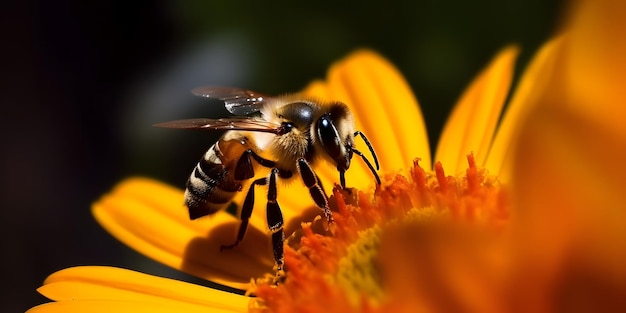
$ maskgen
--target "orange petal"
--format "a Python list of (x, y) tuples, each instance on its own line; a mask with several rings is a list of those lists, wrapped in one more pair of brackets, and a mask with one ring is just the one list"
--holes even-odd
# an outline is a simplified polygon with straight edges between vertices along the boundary
[(463, 170), (466, 166), (466, 155), (472, 151), (480, 167), (484, 165), (504, 103), (509, 91), (514, 69), (514, 63), (518, 53), (518, 49), (512, 46), (502, 50), (487, 67), (471, 84), (461, 97), (447, 122), (440, 138), (435, 157), (435, 161), (441, 161), (444, 166), (449, 169), (451, 174), (455, 174)]
[(554, 69), (554, 64), (557, 58), (557, 52), (562, 43), (562, 39), (558, 38), (550, 41), (544, 45), (534, 57), (522, 75), (514, 93), (497, 130), (495, 139), (487, 156), (485, 167), (489, 170), (491, 174), (497, 175), (499, 180), (503, 182), (510, 182), (512, 159), (514, 155), (513, 150), (514, 143), (522, 122), (525, 120), (529, 111), (533, 109), (537, 102), (537, 97), (541, 96), (548, 86), (547, 82), (550, 78)]
[(164, 264), (196, 276), (241, 289), (247, 288), (251, 277), (258, 277), (273, 270), (272, 252), (264, 218), (252, 217), (245, 240), (234, 249), (220, 252), (220, 246), (234, 241), (239, 222), (236, 218), (224, 212), (219, 212), (211, 216), (193, 221), (189, 220), (186, 208), (182, 205), (183, 197), (182, 191), (152, 180), (140, 178), (133, 178), (121, 182), (110, 194), (106, 195), (93, 205), (93, 214), (101, 225), (114, 236), (136, 250)]
[(396, 225), (386, 228), (381, 237), (379, 260), (380, 276), (389, 298), (383, 312), (506, 312), (503, 294), (505, 283), (504, 279), (508, 264), (507, 258), (502, 254), (503, 238), (476, 227), (432, 219), (427, 221)]
[[(626, 155), (626, 144), (597, 124), (581, 116), (575, 116), (546, 107), (532, 114), (529, 123), (523, 129), (517, 148), (520, 152), (516, 160), (513, 183), (515, 187), (514, 200), (518, 243), (514, 245), (519, 263), (517, 295), (523, 297), (522, 302), (543, 304), (549, 306), (557, 302), (573, 302), (583, 292), (587, 302), (611, 304), (626, 294), (626, 236), (626, 192), (626, 169), (623, 165)], [(545, 298), (558, 293), (563, 299)], [(528, 311), (541, 311), (535, 307)]]
[(33, 308), (31, 312), (53, 312), (62, 310), (75, 311), (82, 309), (86, 312), (105, 312), (104, 309), (117, 308), (125, 312), (140, 312), (144, 311), (149, 312), (175, 312), (247, 312), (249, 298), (239, 295), (170, 279), (153, 276), (129, 270), (111, 267), (91, 266), (64, 269), (48, 277), (43, 285), (37, 290), (47, 297), (58, 302)]
[[(623, 296), (626, 292), (626, 219), (626, 166), (626, 128), (623, 89), (626, 84), (626, 44), (623, 39), (626, 22), (626, 2), (595, 0), (578, 2), (573, 18), (569, 21), (563, 49), (547, 92), (543, 96), (521, 131), (513, 178), (516, 188), (518, 242), (516, 246), (520, 263), (518, 295), (524, 302), (537, 303), (538, 310), (556, 305), (591, 308), (595, 311), (618, 311), (624, 308)], [(529, 269), (534, 275), (528, 276)]]
[(578, 12), (567, 25), (567, 29), (570, 34), (568, 42), (568, 53), (562, 57), (561, 78), (569, 101), (558, 104), (569, 110), (575, 111), (615, 134), (619, 134), (622, 140), (626, 138), (626, 105), (624, 105), (624, 87), (626, 83), (626, 43), (623, 36), (626, 32), (626, 2), (618, 0), (602, 0), (597, 2), (591, 1), (579, 1), (576, 11)]

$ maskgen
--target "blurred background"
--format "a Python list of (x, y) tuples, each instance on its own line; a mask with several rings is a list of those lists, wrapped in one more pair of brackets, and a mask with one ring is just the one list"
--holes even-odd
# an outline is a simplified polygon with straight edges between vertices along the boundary
[(216, 138), (217, 134), (157, 129), (152, 124), (174, 119), (215, 116), (214, 108), (222, 109), (190, 95), (190, 88), (201, 85), (219, 85), (243, 87), (271, 94), (298, 91), (314, 78), (323, 78), (329, 65), (356, 48), (367, 47), (377, 50), (393, 62), (406, 77), (420, 101), (433, 146), (451, 107), (464, 88), (497, 51), (507, 44), (516, 43), (523, 48), (518, 68), (522, 68), (540, 44), (554, 33), (562, 9), (559, 1), (527, 0), (495, 1), (491, 0), (391, 1), (379, 3), (315, 1), (294, 6), (291, 1), (274, 1), (270, 4), (211, 1), (15, 1), (2, 4), (0, 28), (3, 32), (2, 64), (2, 147), (1, 230), (3, 287), (0, 312), (21, 312), (47, 300), (34, 291), (50, 273), (63, 268), (79, 265), (111, 265), (135, 269), (158, 275), (193, 280), (147, 259), (126, 247), (107, 234), (91, 217), (89, 205), (124, 177), (143, 174), (182, 188), (194, 164)]

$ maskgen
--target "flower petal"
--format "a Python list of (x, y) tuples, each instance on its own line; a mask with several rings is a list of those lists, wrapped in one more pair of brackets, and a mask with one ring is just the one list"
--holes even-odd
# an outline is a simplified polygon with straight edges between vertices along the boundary
[(626, 116), (626, 107), (624, 103), (624, 87), (626, 83), (626, 42), (623, 38), (626, 31), (626, 2), (618, 0), (602, 0), (597, 3), (590, 1), (580, 1), (577, 9), (579, 13), (570, 21), (568, 29), (572, 35), (567, 43), (569, 53), (563, 56), (562, 76), (560, 77), (565, 84), (563, 87), (569, 97), (567, 103), (560, 104), (578, 112), (613, 133), (622, 136), (626, 135), (626, 124), (623, 120)]
[[(570, 304), (572, 308), (605, 312), (623, 310), (626, 291), (626, 230), (625, 192), (626, 180), (626, 128), (623, 89), (626, 84), (626, 43), (622, 40), (626, 24), (626, 3), (622, 1), (580, 1), (568, 26), (564, 45), (555, 68), (553, 79), (521, 131), (513, 178), (517, 191), (514, 195), (517, 206), (517, 248), (519, 265), (517, 293), (521, 301), (542, 303), (544, 308)], [(527, 275), (530, 269), (534, 274)]]
[(465, 168), (467, 154), (472, 151), (480, 167), (484, 166), (488, 151), (494, 137), (495, 130), (504, 104), (509, 91), (514, 69), (514, 63), (518, 53), (517, 47), (512, 46), (501, 51), (487, 67), (472, 83), (460, 98), (447, 122), (440, 138), (435, 157), (435, 161), (441, 161), (452, 174), (456, 174)]
[[(359, 50), (333, 65), (329, 70), (326, 84), (318, 81), (311, 84), (304, 90), (305, 94), (332, 101), (342, 101), (349, 106), (354, 115), (357, 129), (365, 133), (375, 149), (381, 163), (381, 170), (389, 172), (410, 166), (414, 157), (420, 157), (424, 163), (430, 164), (430, 154), (425, 124), (418, 103), (409, 86), (397, 69), (380, 55), (368, 50)], [(362, 189), (371, 185), (372, 175), (363, 162), (355, 161), (347, 175), (351, 185)], [(359, 149), (367, 155), (367, 148), (361, 143)], [(336, 172), (328, 177), (336, 181)]]
[(167, 265), (196, 276), (237, 288), (246, 289), (251, 277), (257, 277), (272, 271), (274, 264), (265, 219), (253, 216), (245, 239), (236, 248), (220, 252), (220, 246), (234, 241), (239, 222), (236, 218), (224, 212), (218, 212), (212, 216), (192, 221), (188, 218), (187, 211), (182, 204), (183, 198), (182, 191), (152, 180), (141, 178), (131, 178), (120, 183), (110, 194), (106, 195), (93, 205), (93, 214), (101, 225), (115, 237), (140, 252)]
[(499, 126), (493, 143), (488, 153), (485, 165), (492, 175), (497, 175), (499, 180), (503, 182), (509, 182), (512, 160), (514, 155), (512, 147), (521, 125), (527, 116), (528, 112), (533, 109), (538, 97), (544, 92), (547, 87), (547, 81), (551, 76), (557, 56), (557, 52), (562, 43), (562, 38), (558, 38), (550, 41), (543, 46), (536, 54), (520, 79), (518, 84)]
[(99, 312), (106, 308), (118, 308), (122, 311), (129, 312), (133, 308), (137, 311), (164, 312), (166, 308), (171, 312), (205, 312), (209, 310), (221, 312), (247, 312), (249, 298), (244, 296), (204, 287), (176, 280), (158, 277), (119, 268), (100, 266), (86, 266), (65, 269), (57, 272), (48, 277), (42, 287), (37, 290), (47, 297), (58, 302), (54, 304), (48, 304), (34, 308), (32, 312), (42, 311), (52, 312), (64, 309), (72, 311), (77, 311), (82, 308), (89, 312)]
[(504, 292), (506, 272), (508, 264), (507, 257), (501, 253), (505, 238), (477, 226), (434, 219), (424, 221), (416, 221), (411, 223), (395, 225), (384, 230), (381, 237), (378, 265), (383, 285), (386, 288), (388, 299), (382, 312), (506, 312)]
[[(626, 253), (626, 213), (624, 209), (626, 178), (626, 171), (622, 163), (626, 158), (626, 144), (622, 141), (619, 145), (612, 141), (619, 138), (586, 119), (548, 110), (531, 114), (532, 122), (525, 127), (518, 143), (520, 151), (514, 173), (515, 199), (518, 209), (515, 213), (519, 222), (516, 227), (520, 241), (516, 244), (521, 272), (527, 273), (530, 267), (535, 275), (520, 280), (534, 287), (521, 288), (537, 296), (556, 293), (545, 289), (561, 284), (561, 288), (576, 288), (572, 284), (579, 283), (600, 288), (621, 288), (621, 294), (626, 293)], [(606, 149), (606, 145), (611, 145), (613, 149)], [(566, 290), (578, 292), (583, 290)]]
[(247, 312), (247, 310), (239, 311), (217, 308), (206, 308), (208, 307), (182, 303), (173, 303), (169, 302), (163, 303), (157, 303), (126, 300), (122, 301), (112, 300), (79, 300), (75, 301), (68, 301), (48, 303), (34, 307), (28, 310), (27, 313), (82, 313), (86, 312), (95, 313), (108, 313), (112, 312), (121, 313), (135, 313), (139, 312), (162, 313), (180, 312), (191, 313), (205, 313), (209, 312), (214, 313)]

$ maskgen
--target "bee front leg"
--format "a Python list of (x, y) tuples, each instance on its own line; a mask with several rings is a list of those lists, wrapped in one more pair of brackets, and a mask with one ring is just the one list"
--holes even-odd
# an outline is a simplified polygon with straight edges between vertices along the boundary
[(315, 203), (324, 213), (325, 217), (329, 223), (333, 222), (332, 212), (328, 205), (328, 198), (324, 191), (322, 187), (321, 182), (317, 176), (308, 162), (303, 158), (298, 159), (298, 167), (303, 181), (305, 185), (309, 190), (310, 194), (313, 199)]

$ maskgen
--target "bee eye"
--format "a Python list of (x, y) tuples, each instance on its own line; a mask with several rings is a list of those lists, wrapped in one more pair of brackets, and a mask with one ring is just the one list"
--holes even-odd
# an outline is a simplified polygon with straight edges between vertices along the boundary
[(337, 160), (341, 155), (342, 151), (339, 138), (339, 135), (335, 127), (332, 122), (326, 114), (319, 119), (317, 123), (317, 127), (318, 137), (327, 153), (334, 159)]
[(281, 124), (278, 134), (281, 135), (288, 133), (294, 128), (294, 124), (289, 122), (285, 122)]

